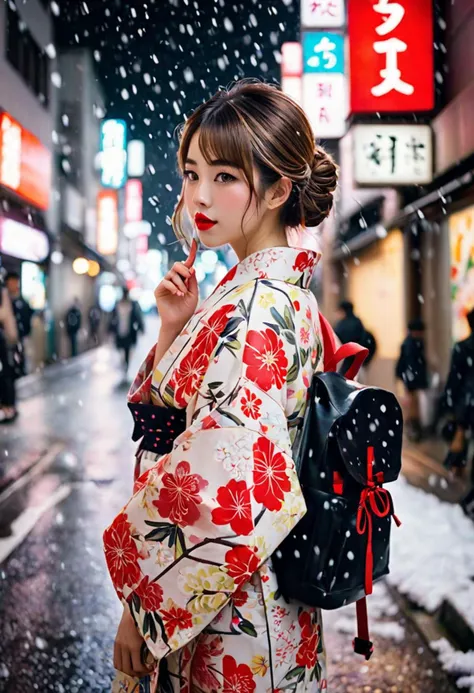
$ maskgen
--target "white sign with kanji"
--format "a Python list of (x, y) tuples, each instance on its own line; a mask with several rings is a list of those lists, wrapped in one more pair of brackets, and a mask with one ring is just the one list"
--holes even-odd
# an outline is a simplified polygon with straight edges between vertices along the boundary
[(322, 28), (343, 27), (345, 18), (344, 5), (344, 0), (301, 0), (301, 22), (302, 28)]
[(316, 138), (341, 138), (346, 132), (347, 101), (347, 87), (346, 78), (343, 74), (331, 73), (305, 73), (303, 77), (303, 107), (311, 123)]
[(430, 126), (426, 125), (407, 124), (397, 125), (372, 125), (357, 125), (352, 128), (354, 161), (354, 176), (356, 184), (376, 186), (423, 184), (431, 183), (433, 170), (432, 143), (432, 135)]

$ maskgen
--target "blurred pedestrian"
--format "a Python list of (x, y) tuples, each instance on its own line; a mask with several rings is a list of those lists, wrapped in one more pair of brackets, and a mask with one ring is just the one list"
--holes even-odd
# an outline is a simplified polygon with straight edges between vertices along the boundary
[(361, 344), (365, 336), (365, 328), (360, 318), (355, 315), (353, 302), (346, 300), (340, 302), (337, 313), (338, 321), (334, 329), (342, 344), (345, 344), (349, 342), (355, 342)]
[(18, 342), (13, 354), (13, 361), (14, 373), (17, 378), (26, 375), (27, 369), (25, 350), (25, 340), (30, 336), (31, 332), (32, 317), (34, 312), (27, 301), (21, 296), (20, 281), (20, 275), (16, 272), (9, 272), (6, 276), (5, 282), (12, 304), (17, 326), (18, 334)]
[(98, 346), (100, 342), (99, 335), (99, 330), (102, 316), (102, 312), (100, 306), (96, 303), (94, 303), (89, 310), (88, 316), (89, 324), (89, 334), (92, 341), (95, 346)]
[(422, 438), (422, 429), (420, 413), (420, 392), (429, 388), (428, 370), (425, 352), (425, 345), (424, 336), (425, 326), (422, 320), (418, 318), (408, 322), (408, 334), (401, 346), (400, 355), (395, 369), (396, 378), (403, 382), (408, 400), (408, 410), (406, 422), (406, 430), (408, 438), (417, 443)]
[(8, 424), (14, 422), (18, 415), (18, 411), (16, 405), (16, 398), (15, 375), (13, 365), (13, 356), (14, 350), (18, 342), (18, 330), (8, 290), (2, 286), (0, 288), (0, 408), (0, 423)]
[[(467, 319), (471, 332), (468, 338), (455, 344), (452, 352), (451, 365), (442, 399), (442, 409), (447, 412), (451, 420), (451, 430), (449, 451), (444, 463), (447, 468), (455, 470), (456, 474), (461, 474), (463, 469), (467, 466), (468, 458), (469, 441), (474, 429), (474, 309), (467, 314)], [(474, 484), (474, 463), (470, 474)]]
[[(355, 315), (353, 302), (345, 300), (340, 303), (336, 314), (338, 321), (334, 329), (342, 345), (353, 341), (369, 349), (369, 353), (364, 363), (364, 369), (369, 365), (376, 353), (377, 345), (374, 335), (366, 329), (361, 319)], [(341, 368), (341, 373), (345, 373), (348, 369), (353, 359), (346, 359)], [(362, 380), (364, 376), (364, 372), (362, 370)]]
[(139, 332), (144, 333), (144, 324), (142, 312), (138, 303), (130, 299), (128, 288), (124, 287), (122, 291), (122, 297), (113, 309), (110, 326), (110, 330), (115, 336), (116, 347), (122, 353), (123, 359), (124, 375), (127, 376), (130, 361), (131, 351), (136, 344)]
[(79, 299), (75, 297), (73, 304), (66, 313), (65, 321), (66, 331), (70, 340), (71, 352), (71, 357), (77, 356), (78, 352), (78, 335), (82, 322), (82, 316)]

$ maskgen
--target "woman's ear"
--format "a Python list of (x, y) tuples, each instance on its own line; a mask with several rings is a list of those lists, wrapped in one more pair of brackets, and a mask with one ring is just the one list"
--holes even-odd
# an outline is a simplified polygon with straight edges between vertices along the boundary
[(275, 209), (284, 205), (292, 192), (293, 184), (289, 178), (283, 176), (270, 187), (266, 194), (267, 202), (268, 209)]

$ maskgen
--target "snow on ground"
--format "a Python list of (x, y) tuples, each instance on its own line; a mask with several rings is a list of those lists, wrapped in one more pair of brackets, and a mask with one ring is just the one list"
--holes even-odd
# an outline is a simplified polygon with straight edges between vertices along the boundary
[(474, 630), (474, 524), (463, 512), (460, 506), (440, 501), (437, 497), (411, 485), (402, 477), (397, 483), (388, 485), (393, 497), (395, 512), (402, 522), (400, 529), (392, 524), (391, 556), (389, 581), (402, 593), (430, 612), (435, 611), (445, 599), (451, 599), (468, 620)]
[[(396, 514), (402, 522), (400, 529), (393, 526), (391, 548), (391, 573), (388, 579), (398, 590), (429, 612), (435, 611), (444, 600), (449, 600), (465, 618), (474, 630), (474, 524), (463, 512), (460, 506), (440, 501), (437, 497), (410, 485), (403, 477), (395, 484), (390, 484), (388, 489), (392, 494)], [(447, 641), (443, 639), (431, 644), (446, 671), (461, 677), (457, 681), (458, 687), (467, 689), (474, 693), (474, 651), (464, 653), (455, 651)]]
[(466, 653), (456, 651), (446, 639), (443, 638), (439, 640), (431, 643), (431, 648), (436, 651), (445, 671), (453, 675), (457, 676), (457, 687), (464, 689), (468, 688), (470, 693), (474, 693), (474, 651), (470, 651)]

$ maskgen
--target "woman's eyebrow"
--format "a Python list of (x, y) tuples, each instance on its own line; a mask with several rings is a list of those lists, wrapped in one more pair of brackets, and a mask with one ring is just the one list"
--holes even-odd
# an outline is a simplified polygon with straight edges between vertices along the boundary
[[(235, 168), (237, 168), (235, 164), (231, 162), (224, 159), (217, 159), (211, 161), (210, 165), (215, 167), (220, 166), (227, 166)], [(197, 166), (197, 162), (191, 158), (187, 158), (185, 162), (187, 164)]]
[(235, 164), (231, 162), (224, 159), (217, 159), (211, 161), (211, 165), (214, 166), (227, 166), (231, 167), (236, 168)]

